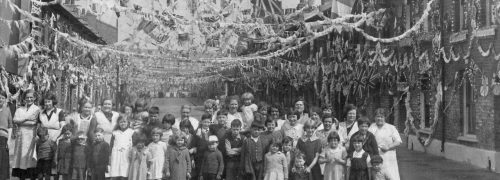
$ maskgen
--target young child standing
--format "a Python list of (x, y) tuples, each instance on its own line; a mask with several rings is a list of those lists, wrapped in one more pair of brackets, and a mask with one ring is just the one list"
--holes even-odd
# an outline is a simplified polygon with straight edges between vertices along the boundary
[(224, 142), (223, 143), (219, 143), (218, 148), (224, 156), (227, 153), (225, 149), (225, 143), (226, 136), (230, 130), (227, 127), (226, 129), (227, 117), (228, 112), (225, 110), (221, 110), (217, 112), (217, 124), (214, 124), (210, 125), (210, 130), (212, 131), (211, 135), (212, 134), (216, 135), (220, 142)]
[(315, 180), (323, 179), (321, 172), (320, 166), (317, 162), (322, 149), (321, 141), (315, 136), (314, 135), (315, 130), (315, 126), (314, 122), (310, 121), (307, 121), (304, 125), (304, 129), (305, 133), (303, 137), (299, 139), (297, 145), (297, 149), (304, 153), (305, 155), (305, 159), (306, 171), (309, 172), (312, 179)]
[(239, 134), (242, 128), (242, 122), (238, 119), (236, 119), (231, 122), (231, 132), (230, 132), (225, 140), (225, 147), (227, 155), (225, 160), (226, 164), (225, 163), (226, 171), (226, 175), (225, 179), (230, 180), (239, 180), (241, 156), (241, 150), (245, 137)]
[(305, 162), (305, 156), (302, 152), (298, 151), (297, 150), (294, 154), (293, 161), (293, 166), (290, 172), (290, 180), (314, 180), (310, 175), (310, 171), (309, 173), (306, 169)]
[(165, 142), (161, 141), (161, 138), (163, 134), (163, 130), (159, 128), (155, 128), (152, 132), (152, 143), (148, 144), (148, 148), (152, 157), (151, 172), (150, 170), (151, 175), (147, 178), (153, 180), (159, 180), (163, 178), (163, 168), (165, 160), (165, 155), (167, 151), (167, 145)]
[(381, 156), (377, 155), (376, 155), (371, 158), (372, 170), (372, 174), (373, 180), (395, 180), (395, 179), (391, 177), (387, 170), (383, 168), (383, 159)]
[(92, 180), (104, 180), (106, 179), (105, 175), (108, 170), (110, 153), (111, 153), (109, 144), (104, 140), (104, 130), (101, 128), (97, 128), (94, 133), (95, 137), (95, 141), (92, 147), (90, 163), (90, 167), (92, 176)]
[(62, 136), (58, 141), (57, 145), (56, 158), (55, 158), (57, 161), (56, 165), (57, 173), (58, 176), (62, 176), (62, 180), (71, 180), (70, 173), (71, 173), (70, 169), (71, 157), (72, 154), (71, 149), (71, 140), (73, 129), (71, 125), (67, 124), (62, 128), (61, 132), (61, 136)]
[(135, 145), (129, 153), (128, 157), (129, 159), (130, 165), (129, 169), (128, 178), (130, 180), (142, 180), (147, 179), (147, 178), (150, 174), (151, 161), (152, 157), (150, 151), (146, 148), (145, 144), (147, 140), (147, 137), (140, 135), (142, 136), (139, 136)]
[(249, 92), (245, 92), (247, 93), (243, 93), (241, 97), (243, 104), (241, 107), (243, 122), (247, 123), (247, 127), (253, 122), (254, 118), (254, 111), (255, 113), (258, 109), (258, 106), (252, 102), (254, 98), (253, 94)]
[(320, 155), (319, 162), (321, 164), (325, 164), (324, 174), (324, 180), (344, 180), (345, 176), (344, 174), (345, 168), (344, 170), (345, 160), (347, 156), (347, 153), (344, 147), (340, 145), (340, 135), (334, 131), (329, 134), (327, 139), (329, 144)]
[(128, 171), (130, 162), (128, 158), (129, 152), (132, 146), (132, 137), (134, 134), (134, 130), (130, 129), (128, 122), (123, 116), (119, 116), (117, 123), (118, 127), (114, 130), (112, 134), (111, 145), (112, 149), (111, 150), (110, 167), (109, 176), (116, 179), (126, 179), (128, 176)]
[(161, 137), (161, 141), (167, 144), (170, 142), (170, 137), (177, 133), (178, 133), (178, 129), (172, 127), (172, 126), (175, 122), (175, 116), (171, 114), (167, 114), (162, 118), (163, 132)]
[(36, 150), (38, 160), (37, 165), (38, 176), (40, 180), (41, 179), (45, 178), (45, 180), (50, 180), (52, 167), (55, 165), (55, 160), (54, 156), (56, 152), (56, 143), (51, 140), (50, 139), (48, 129), (44, 127), (39, 127), (37, 131), (37, 135), (39, 139), (37, 143)]
[(87, 165), (87, 160), (89, 156), (89, 149), (87, 143), (87, 136), (86, 136), (84, 131), (80, 131), (76, 133), (76, 140), (77, 141), (72, 144), (72, 158), (71, 162), (72, 172), (72, 179), (75, 180), (85, 180), (88, 164)]
[(282, 152), (279, 151), (280, 146), (281, 148), (281, 143), (276, 142), (270, 145), (270, 152), (268, 152), (265, 156), (265, 162), (264, 167), (265, 171), (264, 180), (283, 180), (288, 179), (288, 166), (287, 160), (285, 156)]
[(349, 156), (346, 163), (347, 169), (346, 179), (349, 180), (371, 180), (371, 174), (370, 170), (371, 166), (370, 161), (371, 161), (370, 156), (368, 153), (363, 150), (363, 142), (364, 138), (360, 135), (357, 135), (352, 138), (353, 146), (355, 151), (351, 154)]
[(266, 148), (266, 152), (270, 151), (268, 146), (273, 142), (279, 142), (281, 143), (283, 139), (283, 133), (280, 131), (275, 131), (276, 125), (277, 127), (277, 122), (273, 120), (269, 119), (266, 122), (265, 120), (266, 131), (261, 134), (261, 137), (266, 140), (268, 145)]
[(191, 160), (190, 156), (189, 151), (186, 147), (186, 143), (187, 139), (183, 132), (174, 136), (171, 141), (171, 147), (167, 151), (164, 167), (165, 177), (169, 180), (183, 180), (191, 178)]
[(292, 167), (292, 163), (291, 165), (292, 159), (294, 154), (292, 146), (293, 146), (293, 139), (289, 137), (285, 137), (283, 140), (283, 146), (282, 148), (284, 156), (285, 154), (288, 170), (289, 173), (291, 169)]
[(243, 169), (241, 170), (243, 174), (243, 179), (248, 180), (254, 180), (258, 179), (259, 180), (263, 178), (265, 147), (264, 142), (260, 136), (264, 129), (264, 124), (254, 121), (251, 126), (250, 131), (251, 135), (250, 138), (245, 139), (242, 147), (241, 160), (242, 165)]
[(200, 180), (220, 180), (222, 179), (222, 175), (224, 168), (224, 162), (222, 154), (218, 149), (218, 139), (216, 136), (212, 135), (209, 138), (209, 149), (204, 154), (203, 160), (201, 164), (201, 167)]

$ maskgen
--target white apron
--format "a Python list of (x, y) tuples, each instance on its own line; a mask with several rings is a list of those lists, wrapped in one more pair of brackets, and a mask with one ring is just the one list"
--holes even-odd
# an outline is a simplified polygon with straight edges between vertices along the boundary
[[(25, 169), (37, 167), (36, 166), (37, 161), (36, 157), (35, 148), (36, 143), (33, 138), (36, 136), (35, 129), (36, 125), (22, 125), (22, 123), (19, 127), (19, 131), (15, 140), (14, 144), (14, 157), (13, 164), (12, 168), (17, 168), (27, 170)], [(13, 120), (14, 122), (18, 122), (28, 118), (31, 122), (36, 122), (40, 109), (37, 105), (31, 105), (28, 109), (24, 106), (18, 108), (15, 113)]]
[(56, 142), (58, 141), (56, 141), (60, 134), (61, 130), (59, 118), (59, 114), (63, 111), (62, 110), (57, 108), (52, 111), (52, 114), (49, 119), (49, 117), (47, 113), (46, 112), (40, 113), (40, 114), (39, 118), (42, 126), (47, 128), (49, 133), (49, 139)]
[(113, 131), (117, 123), (118, 117), (119, 117), (119, 113), (112, 111), (112, 114), (111, 121), (107, 119), (103, 112), (96, 112), (95, 115), (97, 122), (97, 128), (102, 128), (104, 131), (103, 136), (104, 134), (104, 141), (108, 143), (110, 143)]
[[(369, 129), (370, 132), (374, 134), (378, 145), (381, 146), (386, 146), (402, 142), (400, 135), (396, 128), (392, 125), (385, 123), (380, 129), (376, 124), (372, 124)], [(396, 154), (396, 150), (391, 150), (384, 153), (379, 149), (380, 156), (383, 158), (383, 167), (387, 172), (391, 179), (398, 180), (400, 179), (397, 160)]]

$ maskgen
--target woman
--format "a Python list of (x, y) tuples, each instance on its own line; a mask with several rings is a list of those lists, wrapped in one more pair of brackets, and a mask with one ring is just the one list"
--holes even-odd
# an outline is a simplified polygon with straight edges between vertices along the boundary
[[(372, 157), (375, 155), (379, 155), (378, 145), (375, 137), (372, 133), (368, 131), (368, 129), (371, 123), (370, 122), (367, 117), (360, 117), (357, 122), (359, 131), (355, 133), (354, 132), (353, 137), (360, 136), (363, 138), (363, 142), (362, 146), (364, 151), (366, 152)], [(354, 153), (354, 148), (352, 138), (349, 142), (349, 146), (347, 150), (348, 155), (352, 155), (353, 151)]]
[(116, 125), (119, 114), (118, 112), (112, 111), (112, 108), (113, 104), (111, 98), (107, 98), (102, 101), (102, 109), (100, 112), (96, 112), (95, 115), (94, 121), (91, 121), (90, 130), (91, 134), (97, 128), (101, 128), (105, 131), (103, 133), (105, 142), (110, 143), (112, 135), (112, 133)]
[(44, 107), (43, 111), (40, 113), (39, 120), (41, 126), (47, 128), (49, 133), (49, 139), (53, 141), (56, 141), (60, 134), (61, 130), (61, 129), (65, 124), (65, 115), (62, 109), (56, 108), (57, 102), (56, 96), (53, 94), (48, 94), (42, 99), (41, 103)]
[(380, 154), (383, 159), (383, 167), (391, 178), (391, 179), (398, 180), (400, 179), (397, 160), (396, 153), (396, 149), (402, 142), (401, 138), (397, 129), (392, 125), (385, 122), (387, 115), (387, 111), (383, 108), (378, 108), (375, 113), (375, 123), (370, 126), (369, 132), (373, 133), (378, 144), (379, 150), (380, 150)]
[(5, 92), (1, 91), (0, 92), (0, 163), (0, 176), (0, 180), (5, 180), (10, 178), (10, 167), (8, 161), (9, 163), (9, 151), (7, 143), (9, 135), (9, 131), (8, 129), (12, 128), (12, 118), (10, 110), (6, 103), (7, 96)]
[(92, 112), (93, 106), (91, 102), (86, 98), (84, 97), (79, 100), (79, 109), (77, 113), (74, 113), (66, 117), (66, 122), (71, 124), (73, 127), (73, 134), (75, 134), (80, 131), (82, 131), (86, 133), (88, 138), (90, 142), (93, 138), (93, 133), (90, 129), (91, 121), (95, 121), (95, 117)]
[(280, 115), (280, 111), (278, 107), (277, 106), (273, 106), (269, 108), (269, 113), (270, 119), (276, 122), (277, 124), (277, 128), (276, 126), (275, 131), (279, 131), (285, 122), (287, 122), (286, 120), (282, 119), (281, 119)]
[(17, 127), (17, 131), (12, 133), (15, 133), (14, 152), (14, 158), (13, 165), (12, 176), (17, 177), (21, 180), (28, 178), (36, 179), (36, 166), (37, 162), (34, 157), (36, 156), (35, 149), (36, 139), (36, 129), (38, 118), (40, 112), (40, 108), (34, 104), (35, 100), (35, 90), (29, 90), (24, 93), (23, 99), (24, 101), (24, 106), (20, 106), (16, 111), (13, 120)]
[(315, 130), (322, 130), (324, 127), (322, 123), (321, 116), (322, 110), (318, 107), (312, 107), (309, 112), (310, 116), (310, 120), (314, 126), (315, 128)]
[(339, 123), (339, 135), (344, 138), (340, 142), (345, 145), (348, 150), (349, 140), (353, 135), (355, 133), (358, 131), (358, 125), (356, 121), (357, 117), (358, 119), (357, 112), (357, 107), (351, 104), (349, 104), (344, 107), (344, 113), (345, 121)]
[[(328, 144), (328, 140), (327, 142), (328, 136), (331, 132), (335, 131), (337, 130), (332, 127), (336, 127), (334, 125), (334, 118), (328, 115), (327, 114), (324, 118), (323, 116), (322, 124), (324, 128), (316, 131), (315, 136), (319, 138), (321, 140), (322, 146), (322, 147), (326, 147)], [(343, 137), (339, 135), (342, 140), (343, 138)]]
[(228, 118), (226, 126), (228, 129), (231, 128), (231, 123), (234, 119), (238, 119), (242, 121), (243, 123), (243, 127), (241, 128), (245, 130), (248, 129), (250, 126), (250, 124), (246, 124), (249, 122), (243, 122), (242, 114), (239, 111), (238, 113), (239, 105), (239, 99), (237, 96), (233, 96), (229, 98), (228, 99), (228, 113), (227, 118)]
[(306, 121), (310, 119), (309, 118), (308, 114), (304, 112), (305, 110), (306, 104), (304, 100), (302, 99), (300, 99), (296, 101), (294, 105), (294, 110), (300, 114), (300, 117), (297, 118), (299, 118), (298, 123), (303, 124), (305, 124)]

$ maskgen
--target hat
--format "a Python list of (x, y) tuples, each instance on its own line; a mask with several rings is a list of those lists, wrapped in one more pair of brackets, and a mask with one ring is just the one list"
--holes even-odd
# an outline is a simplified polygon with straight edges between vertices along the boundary
[(218, 140), (217, 136), (213, 135), (210, 135), (208, 141), (211, 142), (218, 142)]
[(251, 125), (251, 128), (255, 128), (253, 127), (258, 128), (265, 129), (265, 124), (264, 126), (263, 122), (259, 121), (253, 121)]

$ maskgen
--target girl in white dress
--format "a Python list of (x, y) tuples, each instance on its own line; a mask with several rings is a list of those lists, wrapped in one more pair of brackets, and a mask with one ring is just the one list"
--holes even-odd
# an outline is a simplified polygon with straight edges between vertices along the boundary
[(163, 170), (165, 159), (165, 155), (167, 151), (167, 144), (164, 142), (160, 141), (163, 134), (163, 133), (162, 129), (158, 128), (154, 128), (152, 131), (152, 138), (153, 142), (148, 145), (148, 148), (152, 157), (152, 161), (150, 169), (150, 174), (147, 179), (155, 180), (159, 180), (163, 178)]
[(128, 176), (128, 171), (130, 163), (128, 158), (129, 152), (132, 146), (132, 137), (135, 131), (131, 129), (130, 130), (128, 120), (122, 116), (120, 116), (117, 121), (119, 126), (113, 132), (111, 140), (111, 144), (112, 150), (111, 149), (110, 167), (109, 176), (115, 179), (126, 179)]
[(346, 150), (340, 143), (340, 137), (337, 132), (333, 131), (328, 136), (328, 140), (329, 146), (324, 149), (320, 155), (319, 162), (321, 164), (326, 164), (324, 170), (324, 180), (344, 180), (345, 176), (344, 171), (345, 173), (345, 168), (344, 168), (346, 160), (347, 154)]
[(102, 104), (102, 111), (96, 112), (95, 115), (97, 123), (95, 128), (101, 128), (105, 131), (103, 133), (105, 142), (110, 143), (111, 139), (112, 133), (116, 125), (119, 114), (118, 112), (112, 111), (112, 108), (113, 104), (111, 99), (105, 99)]

